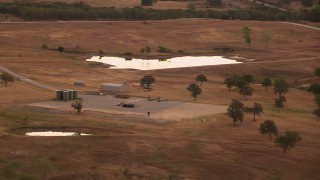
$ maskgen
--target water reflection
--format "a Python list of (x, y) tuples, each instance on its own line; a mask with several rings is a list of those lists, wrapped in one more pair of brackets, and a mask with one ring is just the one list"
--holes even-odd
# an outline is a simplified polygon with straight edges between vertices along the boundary
[(44, 131), (42, 132), (28, 132), (24, 134), (27, 136), (87, 136), (92, 134), (79, 133), (73, 132), (62, 132), (48, 131)]
[(86, 60), (89, 61), (93, 61), (111, 65), (113, 69), (126, 69), (149, 70), (162, 69), (175, 68), (192, 67), (201, 66), (216, 65), (229, 64), (233, 64), (242, 63), (235, 60), (227, 59), (220, 56), (191, 56), (177, 57), (166, 59), (148, 59), (150, 60), (132, 58), (132, 59), (117, 57), (103, 57), (95, 56), (90, 59)]

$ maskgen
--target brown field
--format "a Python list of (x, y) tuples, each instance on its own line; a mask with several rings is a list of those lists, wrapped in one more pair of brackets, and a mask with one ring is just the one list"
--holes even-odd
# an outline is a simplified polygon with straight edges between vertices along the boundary
[[(0, 0), (0, 2), (16, 2), (14, 1), (21, 2), (60, 2), (62, 1), (66, 3), (76, 3), (83, 2), (93, 7), (115, 7), (120, 8), (141, 6), (141, 0)], [(212, 8), (207, 5), (206, 0), (159, 0), (151, 6), (145, 6), (146, 8), (161, 9), (186, 9), (189, 4), (192, 4), (201, 9), (204, 8)], [(227, 9), (248, 8), (256, 7), (261, 6), (249, 1), (237, 0), (222, 0), (222, 6), (215, 9)], [(287, 5), (282, 5), (282, 7), (289, 9), (298, 10), (305, 7), (301, 6), (301, 1), (291, 1), (291, 3)], [(277, 6), (278, 0), (264, 0), (265, 3), (270, 4)], [(317, 0), (314, 0), (314, 6), (318, 5), (317, 4)]]
[[(119, 8), (128, 7), (132, 7), (141, 6), (141, 0), (93, 0), (82, 0), (84, 1), (76, 0), (63, 0), (63, 2), (68, 3), (74, 3), (83, 2), (91, 6), (96, 7), (115, 7)], [(184, 1), (159, 1), (153, 5), (152, 8), (157, 9), (184, 9), (187, 7), (188, 3)], [(61, 2), (61, 0), (32, 0), (32, 2)], [(0, 2), (14, 2), (14, 0), (0, 0)], [(202, 5), (205, 2), (201, 2)]]
[[(19, 81), (12, 83), (6, 89), (0, 82), (0, 141), (2, 145), (0, 149), (0, 177), (4, 179), (17, 179), (25, 175), (36, 177), (42, 179), (186, 179), (320, 179), (318, 171), (320, 166), (320, 142), (318, 137), (320, 125), (312, 114), (315, 105), (311, 94), (292, 88), (286, 96), (288, 101), (279, 114), (273, 106), (274, 95), (271, 89), (267, 92), (258, 84), (253, 85), (255, 91), (254, 95), (246, 100), (233, 90), (229, 93), (223, 82), (226, 73), (250, 73), (257, 77), (268, 76), (287, 79), (293, 87), (316, 81), (312, 71), (320, 65), (319, 31), (278, 22), (226, 21), (196, 19), (190, 20), (131, 22), (55, 22), (24, 24), (0, 24), (0, 65), (39, 82), (58, 88), (72, 88), (83, 92), (89, 90), (98, 90), (100, 84), (104, 82), (120, 83), (126, 81), (130, 83), (138, 82), (144, 74), (152, 74), (157, 78), (156, 86), (149, 92), (139, 88), (133, 88), (129, 95), (143, 97), (160, 97), (165, 99), (186, 102), (194, 102), (185, 88), (194, 81), (196, 74), (203, 73), (208, 76), (209, 81), (202, 86), (203, 92), (194, 103), (220, 105), (229, 105), (232, 99), (239, 99), (247, 106), (251, 106), (255, 102), (262, 103), (265, 112), (256, 122), (252, 121), (253, 115), (247, 113), (243, 124), (234, 127), (230, 119), (222, 113), (189, 118), (178, 121), (161, 121), (141, 115), (137, 115), (83, 111), (79, 117), (68, 108), (64, 109), (37, 108), (27, 104), (51, 100), (55, 97), (55, 93), (36, 88)], [(257, 60), (241, 64), (147, 71), (109, 69), (105, 66), (85, 62), (85, 59), (101, 50), (107, 55), (121, 55), (125, 52), (131, 52), (137, 56), (142, 56), (139, 52), (140, 48), (147, 46), (152, 48), (151, 56), (162, 56), (155, 51), (159, 45), (170, 48), (173, 53), (165, 55), (222, 55), (229, 57), (236, 55)], [(268, 118), (275, 121), (281, 134), (288, 130), (298, 131), (302, 136), (302, 141), (286, 154), (265, 136), (260, 135), (258, 130), (260, 123)], [(23, 133), (35, 129), (58, 129), (91, 133), (97, 136), (79, 137), (24, 137)], [(240, 34), (242, 26), (250, 26), (254, 32), (253, 44), (249, 48), (243, 41)], [(269, 31), (273, 33), (273, 39), (267, 49), (261, 38), (262, 31)], [(67, 52), (63, 53), (41, 49), (42, 44), (47, 44), (49, 48), (55, 49), (59, 46), (64, 46)], [(79, 79), (86, 82), (87, 87), (74, 87), (72, 82)], [(235, 52), (224, 52), (216, 48), (227, 47)], [(177, 53), (181, 49), (185, 53)]]

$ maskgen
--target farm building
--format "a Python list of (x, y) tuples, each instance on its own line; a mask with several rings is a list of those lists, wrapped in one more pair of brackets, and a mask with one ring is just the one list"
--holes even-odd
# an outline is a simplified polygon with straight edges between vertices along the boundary
[(105, 83), (101, 85), (101, 91), (114, 92), (128, 92), (129, 90), (129, 85), (127, 84), (123, 84), (109, 83)]

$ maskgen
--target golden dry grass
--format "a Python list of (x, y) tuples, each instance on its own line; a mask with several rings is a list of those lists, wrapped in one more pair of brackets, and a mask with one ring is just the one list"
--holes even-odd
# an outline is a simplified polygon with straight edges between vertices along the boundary
[[(240, 99), (247, 106), (252, 106), (254, 102), (262, 103), (265, 113), (254, 123), (251, 114), (246, 114), (245, 120), (241, 126), (233, 127), (231, 120), (223, 114), (189, 119), (179, 122), (159, 123), (144, 117), (84, 112), (79, 117), (68, 111), (30, 108), (26, 103), (52, 99), (55, 92), (44, 91), (16, 81), (8, 87), (0, 86), (0, 117), (1, 133), (0, 142), (5, 145), (0, 148), (1, 168), (9, 166), (13, 162), (18, 162), (21, 166), (16, 170), (16, 174), (40, 175), (31, 164), (39, 154), (48, 157), (56, 167), (47, 175), (53, 179), (89, 179), (93, 177), (103, 179), (126, 179), (123, 173), (126, 164), (133, 179), (153, 178), (166, 179), (170, 176), (179, 179), (318, 179), (319, 153), (320, 144), (318, 139), (319, 125), (311, 112), (315, 107), (312, 94), (292, 89), (286, 96), (288, 101), (279, 114), (273, 106), (274, 95), (271, 89), (267, 92), (258, 84), (253, 85), (255, 91), (254, 95), (246, 100), (233, 90), (229, 93), (223, 82), (225, 73), (251, 73), (258, 77), (266, 75), (285, 78), (293, 84), (295, 80), (312, 78), (314, 68), (319, 66), (319, 59), (311, 60), (293, 60), (297, 58), (319, 56), (317, 45), (318, 31), (283, 24), (275, 22), (221, 21), (203, 20), (177, 20), (179, 21), (143, 22), (50, 23), (30, 24), (0, 24), (0, 36), (2, 41), (0, 45), (1, 65), (33, 79), (60, 88), (74, 88), (81, 91), (97, 90), (101, 82), (138, 82), (144, 74), (153, 74), (157, 80), (154, 90), (150, 92), (137, 88), (128, 94), (139, 96), (159, 96), (166, 99), (194, 102), (185, 88), (191, 83), (195, 82), (195, 76), (200, 73), (207, 74), (209, 81), (202, 86), (203, 90), (196, 103), (202, 103), (228, 105), (232, 99)], [(152, 56), (158, 56), (155, 50), (158, 45), (163, 45), (175, 51), (181, 49), (191, 54), (210, 54), (231, 56), (235, 54), (250, 58), (257, 58), (257, 63), (150, 71), (120, 70), (109, 69), (103, 66), (91, 66), (84, 62), (91, 52), (97, 52), (100, 48), (107, 53), (120, 55), (127, 50), (139, 55), (140, 48), (148, 45), (153, 49)], [(9, 130), (26, 126), (24, 119), (28, 115), (27, 127), (45, 127), (76, 126), (101, 128), (105, 136), (53, 138), (39, 137), (26, 137), (14, 134)], [(297, 147), (286, 154), (265, 136), (260, 135), (258, 130), (260, 123), (267, 119), (275, 120), (281, 134), (287, 130), (295, 130), (301, 133), (303, 141), (298, 143)], [(251, 26), (254, 30), (254, 41), (251, 48), (247, 47), (241, 38), (240, 31), (243, 26)], [(262, 30), (268, 30), (274, 32), (274, 39), (270, 45), (267, 50), (260, 38)], [(44, 43), (51, 47), (63, 46), (70, 51), (74, 50), (82, 51), (77, 53), (59, 53), (55, 51), (40, 49)], [(217, 52), (213, 48), (224, 46), (236, 49), (234, 53)], [(85, 80), (87, 87), (73, 87), (73, 80)], [(124, 131), (134, 134), (123, 134), (115, 133), (111, 130)], [(293, 61), (280, 61), (284, 59)]]

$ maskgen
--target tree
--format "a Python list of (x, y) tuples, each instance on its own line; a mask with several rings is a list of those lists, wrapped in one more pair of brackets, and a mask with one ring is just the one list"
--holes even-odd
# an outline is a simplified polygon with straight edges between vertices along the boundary
[(64, 47), (60, 46), (59, 46), (57, 50), (60, 52), (64, 52)]
[(83, 106), (82, 104), (82, 100), (80, 99), (78, 99), (74, 101), (71, 105), (71, 107), (72, 107), (76, 110), (78, 115), (79, 115)]
[(244, 95), (246, 100), (248, 96), (252, 96), (252, 95), (254, 91), (254, 89), (248, 85), (243, 85), (239, 90), (239, 92), (243, 97)]
[(14, 80), (15, 80), (13, 76), (5, 72), (3, 72), (1, 76), (1, 80), (4, 82), (5, 86), (6, 88), (8, 84), (8, 82), (14, 82)]
[(262, 135), (267, 134), (269, 134), (270, 141), (272, 139), (272, 135), (273, 133), (276, 137), (278, 134), (278, 130), (274, 121), (270, 120), (268, 120), (264, 121), (264, 122), (260, 124), (260, 126), (259, 130)]
[(316, 83), (313, 84), (309, 87), (307, 91), (310, 92), (312, 92), (314, 95), (319, 94), (320, 94), (320, 84), (314, 84)]
[(269, 86), (270, 87), (271, 87), (273, 83), (272, 82), (271, 78), (267, 77), (264, 77), (261, 83), (266, 89), (267, 92)]
[(201, 74), (196, 77), (196, 81), (199, 82), (200, 81), (201, 85), (200, 83), (201, 87), (203, 82), (207, 82), (208, 81), (207, 77), (203, 74)]
[(156, 80), (152, 75), (147, 75), (143, 77), (140, 81), (141, 86), (146, 87), (147, 87), (148, 91), (149, 91), (151, 86), (153, 85), (151, 84), (154, 84)]
[(235, 85), (239, 90), (244, 86), (248, 85), (248, 83), (242, 79), (238, 79), (236, 80), (235, 81), (236, 85)]
[(194, 98), (194, 102), (196, 100), (197, 96), (201, 94), (202, 93), (202, 89), (197, 85), (193, 83), (194, 84), (190, 84), (187, 88), (188, 91), (191, 92), (191, 96)]
[(247, 107), (246, 106), (245, 111), (249, 113), (253, 113), (254, 117), (253, 116), (253, 121), (256, 121), (255, 117), (257, 116), (255, 115), (259, 115), (261, 118), (261, 113), (263, 113), (263, 109), (262, 105), (258, 103), (254, 103), (254, 107), (253, 108)]
[(279, 94), (280, 97), (283, 94), (287, 93), (289, 89), (289, 85), (288, 84), (285, 80), (281, 79), (275, 79), (274, 84), (274, 92), (275, 94)]
[(150, 52), (151, 52), (151, 48), (148, 46), (146, 46), (145, 51), (147, 55), (147, 60)]
[(262, 38), (265, 43), (267, 49), (269, 47), (269, 43), (272, 39), (273, 36), (271, 32), (263, 32)]
[(275, 105), (274, 103), (275, 107), (279, 110), (277, 110), (279, 114), (280, 111), (280, 108), (284, 108), (284, 103), (286, 102), (286, 98), (283, 96), (279, 96), (279, 98), (275, 98)]
[(302, 139), (299, 133), (298, 132), (290, 131), (286, 131), (284, 135), (281, 135), (276, 138), (275, 143), (281, 147), (283, 148), (283, 152), (286, 153), (287, 149), (292, 148), (294, 148), (297, 142), (301, 141)]
[(237, 79), (238, 79), (236, 75), (232, 75), (234, 76), (230, 76), (226, 78), (225, 78), (224, 82), (226, 85), (226, 87), (228, 87), (230, 93), (230, 89), (235, 86), (236, 86)]
[(246, 82), (248, 84), (255, 82), (254, 81), (254, 77), (250, 74), (245, 74), (242, 76), (242, 80)]
[(207, 0), (208, 5), (210, 6), (214, 6), (218, 7), (222, 5), (222, 0)]
[(141, 5), (144, 6), (152, 6), (153, 5), (153, 1), (155, 0), (141, 0)]
[(314, 101), (317, 106), (317, 110), (316, 108), (313, 112), (313, 114), (317, 116), (318, 120), (319, 123), (320, 121), (320, 94), (316, 94), (318, 95), (315, 95)]
[(245, 26), (247, 27), (243, 27), (242, 30), (242, 34), (245, 41), (248, 45), (249, 46), (251, 46), (252, 36), (252, 31), (249, 27)]
[(319, 80), (320, 76), (320, 68), (316, 68), (314, 73), (318, 78)]
[(318, 108), (316, 109), (314, 109), (313, 113), (316, 117), (317, 115), (318, 122), (320, 122), (319, 119), (320, 121), (320, 109)]
[(233, 99), (227, 110), (227, 113), (228, 117), (232, 118), (232, 120), (234, 124), (235, 127), (235, 123), (238, 121), (242, 122), (244, 117), (244, 108), (243, 103), (237, 100)]
[(140, 49), (140, 53), (145, 54), (146, 54), (146, 57), (148, 60), (148, 56), (151, 51), (151, 48), (148, 46), (144, 47), (146, 48), (142, 48)]

